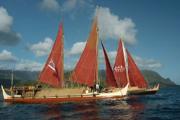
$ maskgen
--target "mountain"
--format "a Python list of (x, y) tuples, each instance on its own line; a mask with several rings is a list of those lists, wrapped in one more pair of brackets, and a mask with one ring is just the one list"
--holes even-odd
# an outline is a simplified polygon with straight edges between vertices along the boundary
[[(150, 87), (154, 87), (153, 86), (158, 84), (159, 83), (161, 87), (173, 86), (176, 85), (173, 81), (168, 78), (164, 78), (158, 73), (154, 71), (150, 70), (143, 70), (141, 71), (143, 75), (147, 81)], [(104, 70), (100, 70), (99, 73), (99, 78), (103, 80), (105, 80), (105, 71)]]
[(159, 83), (161, 87), (170, 86), (176, 85), (173, 81), (168, 78), (163, 78), (161, 75), (154, 71), (150, 70), (142, 70), (142, 73), (150, 86), (157, 85), (155, 84)]
[[(15, 86), (16, 85), (20, 85), (29, 84), (36, 83), (39, 73), (40, 72), (34, 71), (13, 71), (13, 76)], [(0, 70), (0, 84), (2, 84), (6, 87), (9, 87), (11, 83), (11, 79), (12, 71), (10, 70)]]
[[(13, 72), (14, 76), (14, 81), (15, 85), (34, 84), (38, 82), (37, 81), (39, 73), (38, 71), (15, 71)], [(161, 87), (172, 86), (176, 84), (171, 80), (168, 78), (164, 78), (156, 72), (155, 71), (147, 70), (142, 70), (142, 72), (149, 85), (152, 86), (158, 83), (160, 83), (160, 84)], [(10, 70), (0, 70), (0, 84), (2, 84), (6, 87), (10, 86), (11, 75), (12, 71)], [(99, 79), (102, 80), (101, 82), (104, 86), (105, 82), (105, 70), (99, 70)], [(69, 79), (71, 72), (69, 71), (65, 71), (65, 76), (64, 74), (65, 80), (65, 81), (69, 81), (71, 79)]]

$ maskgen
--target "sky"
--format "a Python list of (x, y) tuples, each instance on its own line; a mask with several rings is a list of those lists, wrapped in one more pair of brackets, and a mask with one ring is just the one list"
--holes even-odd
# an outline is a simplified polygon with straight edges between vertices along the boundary
[[(102, 40), (108, 52), (109, 57), (111, 61), (111, 65), (113, 66), (120, 37), (125, 41), (125, 45), (133, 57), (140, 69), (147, 69), (156, 71), (162, 75), (163, 77), (172, 79), (175, 83), (180, 84), (180, 40), (180, 1), (178, 0), (125, 0), (27, 0), (0, 0), (0, 69), (28, 70), (33, 71), (41, 70), (46, 61), (57, 34), (59, 24), (63, 22), (64, 28), (64, 66), (66, 70), (72, 70), (76, 64), (84, 47), (89, 34), (94, 16), (98, 16), (99, 40)], [(99, 69), (103, 69), (105, 68), (101, 45), (99, 45)]]

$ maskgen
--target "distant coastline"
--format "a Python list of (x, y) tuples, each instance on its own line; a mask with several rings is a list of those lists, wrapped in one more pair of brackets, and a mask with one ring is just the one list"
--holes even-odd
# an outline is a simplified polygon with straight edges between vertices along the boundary
[[(38, 71), (14, 71), (14, 84), (18, 86), (19, 85), (29, 85), (36, 84), (38, 80), (38, 76), (40, 72)], [(171, 79), (162, 77), (160, 74), (154, 71), (150, 70), (142, 70), (142, 72), (149, 85), (152, 86), (158, 83), (160, 83), (160, 86), (163, 87), (174, 86), (176, 85)], [(10, 86), (11, 72), (13, 71), (9, 70), (0, 70), (0, 84), (5, 85), (3, 86), (8, 87)], [(105, 84), (103, 83), (105, 80), (105, 70), (99, 70), (99, 80), (100, 78), (102, 80), (102, 84)], [(69, 82), (69, 77), (71, 73), (71, 71), (65, 71), (65, 76), (64, 74), (65, 82)]]

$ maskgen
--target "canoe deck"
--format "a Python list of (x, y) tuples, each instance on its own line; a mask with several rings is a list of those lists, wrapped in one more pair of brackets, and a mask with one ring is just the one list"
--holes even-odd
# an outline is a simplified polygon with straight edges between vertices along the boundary
[(75, 94), (79, 95), (84, 93), (84, 88), (62, 88), (64, 89), (60, 88), (59, 89), (57, 88), (46, 88), (48, 89), (43, 89), (39, 91), (37, 91), (37, 94), (36, 92), (35, 97), (42, 97), (47, 96), (45, 97), (52, 96), (67, 96), (70, 95), (68, 96), (77, 95)]

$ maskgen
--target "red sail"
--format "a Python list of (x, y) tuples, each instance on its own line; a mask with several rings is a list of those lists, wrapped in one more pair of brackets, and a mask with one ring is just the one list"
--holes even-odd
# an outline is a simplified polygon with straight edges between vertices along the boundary
[(89, 86), (93, 86), (97, 81), (98, 77), (98, 40), (97, 23), (97, 19), (95, 19), (93, 23), (89, 38), (88, 39), (84, 50), (72, 74), (72, 80), (75, 82)]
[(140, 71), (134, 61), (129, 52), (126, 50), (127, 51), (128, 61), (128, 68), (129, 70), (128, 71), (130, 83), (130, 86), (138, 86), (140, 88), (147, 88), (148, 86), (148, 85)]
[(118, 87), (118, 86), (115, 79), (112, 68), (111, 67), (107, 53), (102, 42), (101, 43), (102, 46), (105, 59), (106, 67), (106, 80), (107, 86), (114, 87)]
[(46, 63), (41, 73), (40, 72), (39, 80), (44, 83), (51, 85), (55, 87), (63, 87), (64, 68), (63, 63), (63, 27), (62, 23), (59, 27), (58, 36), (57, 34), (56, 40), (54, 44), (50, 54)]
[(124, 53), (125, 53), (124, 50), (122, 41), (120, 40), (118, 48), (117, 55), (115, 60), (114, 69), (114, 75), (118, 85), (118, 87), (122, 87), (126, 86), (128, 82), (127, 73), (126, 65), (125, 60), (126, 60), (125, 57), (126, 57)]

